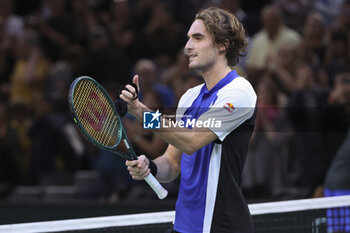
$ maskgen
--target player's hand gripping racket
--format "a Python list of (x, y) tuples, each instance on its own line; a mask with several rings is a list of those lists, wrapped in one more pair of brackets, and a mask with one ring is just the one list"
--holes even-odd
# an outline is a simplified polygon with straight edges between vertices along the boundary
[[(116, 110), (113, 102), (108, 94), (102, 86), (92, 78), (86, 76), (82, 76), (74, 80), (70, 87), (69, 94), (69, 100), (70, 108), (74, 118), (75, 123), (88, 140), (98, 147), (115, 153), (127, 160), (136, 160), (137, 157), (128, 140), (120, 118)], [(151, 173), (146, 177), (144, 179), (156, 193), (160, 199), (164, 199), (167, 195), (167, 189), (166, 191)], [(117, 150), (116, 148), (122, 139), (129, 153), (127, 154)]]

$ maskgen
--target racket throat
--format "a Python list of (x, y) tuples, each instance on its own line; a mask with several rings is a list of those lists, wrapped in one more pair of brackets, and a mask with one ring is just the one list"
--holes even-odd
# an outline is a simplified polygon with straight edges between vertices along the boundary
[[(123, 141), (132, 158), (130, 159), (135, 160), (139, 159), (138, 158), (134, 151), (130, 145), (128, 140), (125, 138), (123, 138)], [(131, 158), (127, 158), (128, 160)]]
[(123, 141), (125, 145), (128, 150), (131, 148), (127, 140), (128, 139), (123, 139)]

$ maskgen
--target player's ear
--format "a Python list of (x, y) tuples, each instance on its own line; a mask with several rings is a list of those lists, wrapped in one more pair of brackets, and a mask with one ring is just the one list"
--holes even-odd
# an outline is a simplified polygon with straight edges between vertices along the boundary
[(224, 52), (228, 49), (229, 45), (229, 42), (227, 38), (224, 43), (219, 44), (218, 47), (220, 53)]

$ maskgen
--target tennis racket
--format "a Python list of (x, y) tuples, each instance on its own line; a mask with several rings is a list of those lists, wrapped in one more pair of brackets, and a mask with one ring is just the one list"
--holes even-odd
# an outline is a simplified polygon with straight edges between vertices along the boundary
[[(92, 78), (85, 76), (81, 76), (74, 80), (71, 85), (68, 96), (70, 108), (73, 115), (73, 119), (76, 125), (89, 141), (99, 148), (110, 151), (117, 154), (127, 160), (134, 160), (138, 159), (128, 140), (119, 115), (116, 110), (113, 102), (108, 94), (102, 86)], [(151, 173), (143, 179), (151, 186), (160, 199), (164, 199), (168, 193), (161, 185)], [(122, 152), (116, 149), (121, 140), (123, 141), (129, 153)]]

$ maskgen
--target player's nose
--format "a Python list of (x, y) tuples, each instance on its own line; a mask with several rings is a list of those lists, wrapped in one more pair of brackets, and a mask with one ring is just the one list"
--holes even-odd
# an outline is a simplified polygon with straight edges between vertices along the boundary
[(186, 44), (184, 50), (184, 52), (187, 56), (190, 50), (193, 50), (193, 45), (190, 39), (189, 39)]

